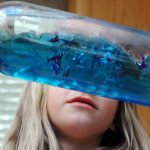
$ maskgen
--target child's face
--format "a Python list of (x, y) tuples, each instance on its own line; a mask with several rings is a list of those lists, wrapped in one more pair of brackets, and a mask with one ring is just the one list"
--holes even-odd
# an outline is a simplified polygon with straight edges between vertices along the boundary
[[(47, 106), (48, 114), (50, 121), (54, 126), (58, 132), (64, 134), (78, 138), (86, 138), (86, 137), (102, 135), (111, 125), (115, 116), (116, 111), (118, 106), (118, 101), (98, 96), (93, 95), (86, 93), (66, 89), (52, 86), (49, 86), (48, 91), (48, 99)], [(87, 98), (89, 99), (95, 104), (96, 108), (92, 107), (87, 104), (84, 104), (80, 102), (76, 102), (68, 103), (74, 98), (79, 97), (79, 96), (83, 98)]]

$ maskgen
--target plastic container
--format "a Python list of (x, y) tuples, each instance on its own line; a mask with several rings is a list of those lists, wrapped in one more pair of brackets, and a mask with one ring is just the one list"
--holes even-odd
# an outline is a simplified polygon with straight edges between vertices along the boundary
[(0, 72), (6, 75), (27, 80), (74, 90), (88, 93), (118, 100), (125, 101), (150, 106), (150, 33), (132, 28), (86, 17), (58, 10), (23, 2), (14, 2), (7, 2), (0, 4)]

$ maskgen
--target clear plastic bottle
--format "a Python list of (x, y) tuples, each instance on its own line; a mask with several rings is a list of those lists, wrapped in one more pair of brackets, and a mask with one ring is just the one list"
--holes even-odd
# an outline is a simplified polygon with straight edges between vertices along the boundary
[(125, 101), (150, 106), (150, 33), (119, 25), (106, 22), (102, 20), (98, 20), (58, 10), (23, 2), (17, 2), (13, 1), (11, 2), (7, 2), (0, 4), (0, 72), (7, 75), (27, 80), (51, 85), (60, 87), (89, 93), (118, 100)]

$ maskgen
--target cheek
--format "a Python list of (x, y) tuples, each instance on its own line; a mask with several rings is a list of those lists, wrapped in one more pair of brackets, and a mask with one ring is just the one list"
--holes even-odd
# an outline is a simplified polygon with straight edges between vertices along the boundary
[(57, 113), (59, 113), (60, 108), (61, 104), (60, 101), (61, 103), (61, 97), (59, 95), (61, 94), (56, 93), (56, 90), (51, 89), (48, 93), (47, 109), (47, 110), (49, 118), (54, 118), (52, 117), (57, 116)]
[(98, 121), (102, 123), (101, 126), (102, 124), (101, 129), (102, 127), (105, 132), (110, 126), (111, 126), (116, 114), (118, 107), (118, 101), (109, 99), (110, 100), (107, 100), (101, 101), (101, 106), (99, 115), (99, 119)]
[(112, 118), (113, 120), (115, 113), (116, 115), (116, 112), (118, 108), (118, 101), (114, 100), (109, 100), (111, 99), (107, 100), (104, 102), (103, 102), (102, 106), (104, 107), (101, 108), (103, 112), (105, 115), (109, 114), (109, 116), (112, 116), (108, 118)]

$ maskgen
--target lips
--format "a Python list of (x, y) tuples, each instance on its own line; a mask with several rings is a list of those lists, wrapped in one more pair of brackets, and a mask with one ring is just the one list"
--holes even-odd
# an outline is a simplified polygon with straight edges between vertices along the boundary
[(82, 97), (78, 97), (74, 98), (67, 103), (78, 103), (85, 104), (95, 109), (97, 109), (97, 107), (95, 103), (90, 99)]

